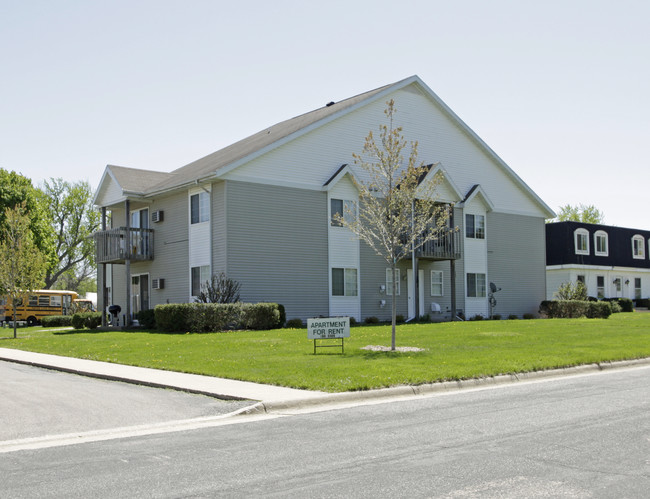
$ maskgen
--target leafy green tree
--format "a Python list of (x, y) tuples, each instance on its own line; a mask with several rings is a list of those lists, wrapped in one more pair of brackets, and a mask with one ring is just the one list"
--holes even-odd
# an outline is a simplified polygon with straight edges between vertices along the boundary
[(581, 204), (574, 206), (567, 204), (568, 205), (561, 206), (557, 217), (557, 221), (571, 221), (587, 223), (600, 224), (604, 223), (604, 217), (603, 212), (599, 210), (593, 205), (587, 205)]
[(30, 219), (26, 214), (26, 203), (22, 203), (14, 208), (8, 208), (3, 211), (4, 224), (1, 231), (2, 238), (0, 242), (0, 293), (3, 297), (11, 299), (12, 305), (12, 313), (14, 324), (14, 338), (17, 338), (16, 321), (16, 308), (19, 300), (23, 299), (27, 293), (42, 286), (42, 280), (46, 264), (46, 259), (35, 243), (33, 234), (30, 228)]
[(561, 301), (569, 300), (573, 300), (586, 301), (588, 298), (587, 293), (587, 289), (585, 285), (582, 281), (577, 281), (575, 282), (565, 282), (560, 285), (557, 290), (554, 294), (554, 298)]
[(92, 206), (92, 190), (87, 180), (74, 183), (65, 181), (60, 178), (53, 178), (44, 182), (43, 191), (52, 220), (52, 226), (55, 236), (56, 263), (48, 268), (45, 278), (45, 288), (59, 287), (64, 282), (68, 289), (78, 290), (82, 283), (92, 278), (95, 272), (95, 252), (94, 243), (91, 237), (92, 233), (99, 229), (100, 221), (100, 215)]
[[(436, 190), (442, 181), (440, 172), (423, 182), (430, 170), (418, 161), (417, 142), (408, 143), (402, 134), (402, 127), (393, 125), (396, 112), (394, 100), (389, 100), (385, 112), (387, 123), (379, 126), (379, 143), (375, 140), (372, 130), (366, 138), (362, 155), (354, 154), (354, 164), (364, 171), (362, 177), (354, 180), (359, 194), (359, 207), (348, 207), (345, 214), (336, 216), (338, 223), (347, 228), (385, 260), (392, 272), (392, 282), (396, 283), (396, 269), (399, 262), (428, 242), (438, 238), (447, 228), (450, 207), (436, 203), (437, 197)], [(392, 324), (391, 349), (396, 350), (396, 286), (392, 285)], [(403, 156), (408, 151), (408, 157)]]
[(6, 227), (6, 209), (13, 209), (21, 204), (29, 221), (28, 227), (33, 236), (33, 242), (45, 257), (48, 263), (54, 264), (55, 260), (54, 238), (52, 228), (51, 218), (42, 192), (33, 186), (30, 179), (18, 173), (0, 168), (0, 231)]

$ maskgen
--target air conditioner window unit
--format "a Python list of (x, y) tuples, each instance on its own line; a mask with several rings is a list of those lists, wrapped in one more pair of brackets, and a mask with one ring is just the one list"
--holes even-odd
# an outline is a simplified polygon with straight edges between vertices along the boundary
[(152, 212), (152, 222), (156, 223), (161, 222), (164, 220), (164, 211), (160, 210), (159, 210)]

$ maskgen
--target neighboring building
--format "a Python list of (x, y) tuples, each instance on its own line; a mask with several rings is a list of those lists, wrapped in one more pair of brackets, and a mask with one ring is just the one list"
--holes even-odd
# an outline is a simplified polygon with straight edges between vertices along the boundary
[(384, 261), (332, 220), (332, 214), (358, 198), (352, 178), (360, 173), (351, 165), (353, 152), (362, 152), (365, 136), (385, 121), (386, 101), (395, 99), (397, 125), (402, 126), (407, 139), (419, 141), (419, 159), (429, 165), (430, 175), (441, 170), (445, 176), (438, 201), (454, 204), (452, 226), (459, 228), (417, 254), (417, 301), (411, 260), (400, 262), (397, 283), (398, 314), (408, 317), (430, 314), (451, 318), (454, 307), (468, 317), (488, 314), (489, 282), (494, 282), (501, 288), (495, 312), (501, 315), (535, 313), (546, 294), (544, 221), (555, 214), (502, 160), (415, 75), (409, 78), (327, 106), (269, 127), (252, 136), (169, 173), (107, 165), (94, 201), (106, 216), (108, 210), (112, 226), (96, 234), (100, 303), (120, 305), (127, 317), (141, 309), (153, 308), (157, 304), (192, 301), (202, 285), (211, 275), (223, 272), (241, 283), (241, 300), (279, 302), (286, 307), (287, 317), (351, 316), (360, 321), (367, 317), (390, 318), (391, 279)]
[(567, 221), (546, 224), (547, 277), (547, 298), (551, 300), (561, 283), (581, 281), (586, 285), (589, 296), (600, 298), (610, 298), (621, 297), (637, 299), (650, 297), (650, 231), (578, 222)]

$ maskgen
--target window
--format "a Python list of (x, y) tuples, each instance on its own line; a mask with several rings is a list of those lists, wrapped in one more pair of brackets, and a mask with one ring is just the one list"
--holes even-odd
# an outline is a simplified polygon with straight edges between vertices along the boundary
[(431, 272), (431, 296), (443, 296), (443, 271), (433, 270)]
[(585, 275), (577, 275), (577, 282), (581, 282), (582, 284), (586, 284)]
[(51, 296), (50, 301), (50, 305), (52, 306), (61, 307), (62, 303), (61, 296), (55, 295), (56, 296)]
[(356, 217), (356, 202), (351, 200), (331, 199), (331, 213), (330, 222), (331, 226), (339, 227), (343, 226), (342, 222), (337, 217), (343, 217), (346, 222), (352, 222)]
[(576, 229), (574, 233), (575, 253), (578, 254), (589, 255), (589, 232), (585, 229)]
[(191, 225), (203, 222), (209, 221), (210, 212), (209, 199), (209, 194), (206, 192), (201, 192), (190, 196)]
[(357, 269), (353, 268), (332, 268), (332, 296), (358, 296), (357, 285)]
[(634, 285), (635, 283), (635, 299), (637, 299), (637, 300), (642, 298), (642, 283), (641, 278), (635, 278)]
[[(392, 269), (387, 267), (386, 272), (386, 296), (392, 296), (393, 292), (392, 279)], [(396, 296), (400, 295), (401, 288), (400, 283), (400, 269), (395, 268), (396, 286)]]
[(467, 297), (486, 297), (486, 275), (482, 273), (467, 273)]
[(45, 307), (50, 305), (50, 297), (48, 296), (40, 295), (38, 298), (38, 305), (43, 307), (44, 305)]
[(608, 256), (608, 236), (606, 232), (602, 231), (597, 231), (594, 236), (595, 251), (595, 255), (600, 256)]
[(601, 275), (597, 275), (599, 276), (596, 276), (597, 286), (597, 298), (602, 300), (605, 296), (605, 277)]
[(206, 265), (207, 266), (199, 266), (191, 268), (191, 292), (192, 296), (198, 296), (201, 291), (206, 285), (206, 284), (210, 279), (210, 266)]
[(36, 295), (30, 295), (28, 299), (29, 306), (31, 307), (38, 306), (38, 296)]
[(465, 218), (466, 226), (466, 238), (485, 239), (485, 217), (481, 215), (466, 214)]
[(639, 235), (635, 235), (632, 240), (633, 252), (633, 257), (636, 259), (641, 259), (645, 258), (645, 242), (643, 236)]

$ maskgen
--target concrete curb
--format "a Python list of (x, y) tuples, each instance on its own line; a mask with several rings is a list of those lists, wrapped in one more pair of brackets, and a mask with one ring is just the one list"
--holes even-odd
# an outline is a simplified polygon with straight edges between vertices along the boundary
[(618, 369), (632, 367), (650, 366), (650, 358), (598, 363), (548, 370), (509, 374), (480, 378), (432, 383), (419, 385), (410, 385), (363, 391), (332, 393), (313, 397), (302, 400), (293, 400), (261, 402), (241, 411), (240, 415), (264, 413), (276, 413), (285, 411), (315, 408), (326, 405), (339, 405), (371, 400), (376, 401), (419, 396), (424, 396), (437, 393), (450, 392), (496, 385), (513, 384), (518, 382), (557, 377), (572, 376), (593, 373), (611, 369)]
[[(234, 412), (233, 416), (278, 413), (299, 410), (316, 409), (320, 407), (359, 403), (366, 401), (387, 401), (391, 399), (413, 397), (448, 392), (548, 378), (594, 373), (604, 370), (631, 367), (650, 366), (650, 358), (588, 364), (565, 368), (502, 375), (464, 380), (448, 381), (417, 385), (407, 385), (363, 391), (332, 393), (292, 389), (189, 374), (101, 362), (70, 358), (68, 366), (64, 365), (68, 358), (62, 357), (10, 349), (12, 354), (4, 355), (0, 348), (0, 360), (114, 381), (118, 381), (158, 388), (173, 389), (228, 400), (252, 400), (254, 405)], [(233, 394), (233, 386), (226, 390), (223, 384), (234, 384), (234, 389), (247, 390), (253, 388), (246, 397), (243, 393)], [(122, 373), (105, 371), (102, 367), (114, 367)], [(180, 383), (170, 377), (183, 377)], [(206, 386), (205, 381), (211, 382)]]

